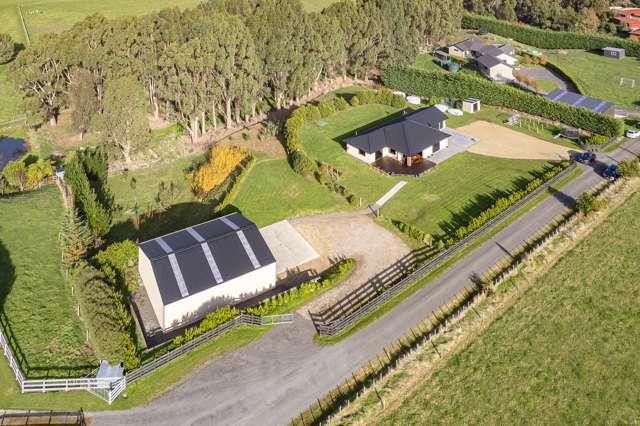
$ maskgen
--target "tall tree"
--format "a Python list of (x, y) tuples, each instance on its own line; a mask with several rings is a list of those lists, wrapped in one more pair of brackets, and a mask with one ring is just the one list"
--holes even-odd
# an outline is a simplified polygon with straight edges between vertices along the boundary
[(71, 118), (73, 127), (80, 133), (81, 140), (88, 129), (94, 115), (98, 110), (98, 101), (93, 76), (90, 71), (84, 69), (80, 69), (75, 72), (69, 87), (69, 99), (72, 110)]
[(13, 58), (15, 53), (15, 45), (14, 41), (10, 35), (5, 33), (0, 33), (0, 64), (8, 63)]
[(62, 221), (59, 237), (62, 253), (63, 266), (68, 269), (73, 268), (78, 262), (84, 258), (93, 241), (90, 229), (83, 220), (79, 217), (75, 208), (69, 208), (66, 211)]
[(104, 102), (103, 119), (107, 141), (121, 153), (127, 163), (131, 163), (131, 155), (146, 143), (149, 138), (149, 127), (146, 110), (146, 96), (141, 86), (134, 77), (128, 76), (113, 80), (107, 86)]

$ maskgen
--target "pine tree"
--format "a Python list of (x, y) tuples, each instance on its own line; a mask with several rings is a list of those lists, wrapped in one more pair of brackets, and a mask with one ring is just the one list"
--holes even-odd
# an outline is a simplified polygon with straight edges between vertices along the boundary
[(71, 269), (85, 256), (93, 241), (91, 231), (84, 221), (79, 217), (75, 208), (71, 208), (66, 211), (62, 221), (59, 237), (62, 253), (62, 262), (65, 269)]

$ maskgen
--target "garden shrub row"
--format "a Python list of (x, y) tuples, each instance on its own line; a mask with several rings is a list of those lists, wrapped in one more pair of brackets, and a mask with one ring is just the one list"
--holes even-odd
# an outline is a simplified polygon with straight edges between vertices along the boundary
[(340, 261), (323, 272), (319, 280), (303, 283), (299, 287), (295, 287), (285, 292), (281, 293), (266, 300), (257, 306), (246, 309), (246, 312), (253, 315), (262, 316), (274, 314), (289, 306), (291, 304), (296, 304), (304, 300), (312, 293), (332, 287), (346, 279), (353, 270), (355, 266), (355, 259), (348, 258)]
[(207, 160), (199, 165), (196, 169), (186, 173), (187, 180), (190, 184), (195, 195), (201, 199), (205, 198), (207, 194), (222, 184), (227, 178), (247, 156), (247, 153), (242, 149), (232, 145), (223, 144), (221, 145), (215, 145), (210, 151)]
[(110, 282), (106, 275), (89, 264), (85, 264), (77, 269), (74, 276), (74, 284), (80, 309), (80, 315), (89, 334), (89, 337), (96, 355), (100, 359), (107, 360), (111, 363), (118, 363), (122, 362), (128, 371), (140, 365), (140, 361), (134, 337), (135, 328), (124, 293)]
[(420, 243), (430, 247), (434, 244), (434, 237), (430, 234), (423, 231), (415, 226), (396, 219), (390, 219), (389, 222), (396, 228), (401, 232)]
[(583, 49), (587, 50), (598, 49), (611, 46), (625, 49), (628, 56), (640, 57), (640, 43), (632, 40), (598, 34), (556, 31), (538, 28), (470, 13), (465, 13), (462, 20), (462, 27), (468, 29), (483, 29), (495, 34), (532, 46), (547, 49)]
[(197, 337), (231, 320), (240, 315), (241, 311), (234, 307), (226, 306), (209, 314), (202, 320), (198, 326), (189, 328), (185, 331), (183, 335), (180, 335), (174, 338), (171, 344), (171, 349), (178, 347), (191, 341)]
[(549, 180), (568, 168), (572, 164), (568, 161), (564, 161), (551, 169), (545, 172), (541, 178), (535, 178), (528, 182), (527, 186), (523, 189), (515, 191), (507, 196), (497, 199), (492, 206), (485, 210), (476, 217), (470, 220), (466, 226), (462, 226), (456, 229), (451, 236), (448, 236), (445, 242), (446, 246), (450, 246), (465, 238), (491, 220), (521, 200)]
[(218, 188), (211, 193), (208, 194), (207, 199), (216, 201), (215, 206), (213, 210), (214, 214), (222, 213), (227, 208), (238, 192), (244, 179), (252, 168), (255, 162), (255, 158), (248, 154), (245, 158)]
[(383, 76), (384, 84), (392, 88), (424, 97), (431, 96), (442, 96), (450, 98), (462, 99), (471, 97), (480, 99), (485, 104), (508, 108), (556, 121), (594, 133), (609, 136), (617, 136), (622, 134), (624, 127), (622, 120), (589, 111), (583, 108), (578, 108), (549, 100), (542, 96), (526, 92), (510, 86), (497, 84), (485, 79), (464, 73), (442, 73), (438, 71), (427, 71), (405, 66), (391, 66), (386, 69)]

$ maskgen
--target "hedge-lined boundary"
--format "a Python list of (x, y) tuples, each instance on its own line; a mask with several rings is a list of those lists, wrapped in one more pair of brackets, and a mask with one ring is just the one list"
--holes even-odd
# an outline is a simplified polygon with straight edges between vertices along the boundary
[(551, 61), (547, 60), (546, 67), (550, 68), (557, 73), (561, 74), (564, 78), (571, 82), (579, 94), (585, 95), (586, 91), (582, 84), (577, 81), (574, 76), (561, 66)]
[(479, 77), (462, 73), (453, 74), (436, 71), (426, 71), (406, 66), (391, 66), (386, 69), (382, 77), (384, 84), (394, 89), (399, 90), (423, 97), (434, 96), (440, 96), (458, 99), (471, 98), (479, 98), (485, 104), (508, 108), (560, 122), (573, 127), (583, 129), (593, 133), (609, 136), (618, 136), (623, 133), (624, 123), (620, 120), (584, 109), (552, 101), (542, 96), (529, 93), (507, 85), (501, 85)]
[(251, 155), (247, 155), (230, 175), (225, 180), (221, 185), (208, 195), (206, 199), (215, 200), (216, 204), (213, 210), (213, 214), (220, 214), (224, 212), (232, 200), (234, 200), (245, 178), (252, 169), (255, 164), (255, 158)]
[(496, 18), (467, 13), (462, 18), (462, 26), (466, 29), (483, 29), (495, 34), (512, 39), (528, 45), (546, 49), (583, 49), (588, 50), (612, 47), (625, 48), (627, 56), (640, 57), (640, 43), (632, 40), (597, 34), (557, 31), (542, 29), (529, 26), (496, 19)]

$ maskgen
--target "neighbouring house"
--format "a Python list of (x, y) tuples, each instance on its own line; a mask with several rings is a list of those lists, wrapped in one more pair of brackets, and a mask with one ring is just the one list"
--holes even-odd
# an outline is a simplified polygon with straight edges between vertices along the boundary
[(373, 163), (384, 158), (390, 158), (408, 167), (415, 166), (438, 151), (447, 148), (449, 135), (441, 130), (446, 128), (447, 116), (436, 107), (429, 107), (417, 110), (345, 139), (346, 149), (349, 154), (369, 164)]
[(635, 30), (640, 29), (640, 18), (636, 18), (628, 16), (619, 16), (615, 18), (617, 22), (621, 25), (625, 25), (626, 24), (628, 26), (629, 30)]
[(492, 45), (488, 45), (478, 51), (480, 56), (491, 56), (513, 67), (517, 62), (516, 58), (510, 54), (505, 52), (498, 47)]
[(514, 74), (514, 68), (495, 57), (490, 55), (484, 55), (477, 58), (478, 69), (488, 78), (495, 81), (512, 81), (515, 79)]
[(449, 46), (448, 51), (449, 55), (456, 56), (464, 59), (468, 59), (472, 58), (483, 48), (487, 46), (484, 42), (477, 38), (473, 37), (462, 41), (453, 45)]
[(591, 111), (608, 115), (615, 115), (615, 106), (611, 103), (607, 101), (586, 96), (559, 89), (556, 89), (546, 95), (547, 98), (553, 101), (562, 103), (577, 107), (585, 108)]
[(276, 261), (260, 232), (254, 223), (236, 212), (229, 215), (171, 233), (139, 244), (139, 274), (160, 327), (166, 330), (198, 320), (208, 313), (222, 306), (231, 304), (250, 297), (274, 287), (276, 282)]
[(603, 56), (619, 59), (621, 59), (625, 57), (625, 49), (621, 48), (610, 47), (606, 47), (602, 49), (603, 51)]

